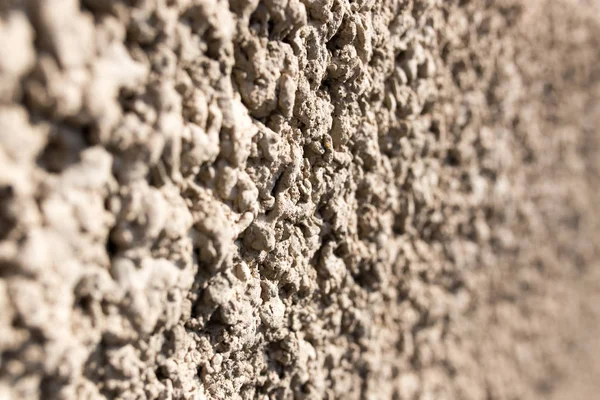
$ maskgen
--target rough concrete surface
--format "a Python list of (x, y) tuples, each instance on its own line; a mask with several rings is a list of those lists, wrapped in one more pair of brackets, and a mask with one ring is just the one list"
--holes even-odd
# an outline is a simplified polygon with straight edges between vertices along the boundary
[(0, 0), (0, 399), (595, 399), (600, 388), (600, 171), (600, 12), (593, 2), (552, 0)]

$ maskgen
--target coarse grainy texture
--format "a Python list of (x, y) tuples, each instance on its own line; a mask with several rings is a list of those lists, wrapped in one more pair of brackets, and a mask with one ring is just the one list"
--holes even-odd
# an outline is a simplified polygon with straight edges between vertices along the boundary
[(0, 5), (0, 399), (549, 399), (593, 399), (600, 388), (600, 341), (600, 12), (590, 2), (545, 0), (1, 0)]

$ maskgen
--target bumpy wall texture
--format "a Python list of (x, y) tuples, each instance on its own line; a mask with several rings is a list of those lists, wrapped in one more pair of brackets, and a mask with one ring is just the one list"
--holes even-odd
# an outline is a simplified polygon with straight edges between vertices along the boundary
[(552, 0), (2, 0), (0, 8), (0, 399), (503, 399), (594, 398), (599, 372), (599, 338), (600, 32), (597, 4)]

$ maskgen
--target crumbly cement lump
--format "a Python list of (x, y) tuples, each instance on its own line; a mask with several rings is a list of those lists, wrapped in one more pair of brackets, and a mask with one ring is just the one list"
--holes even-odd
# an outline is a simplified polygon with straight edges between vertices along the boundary
[(599, 331), (599, 226), (600, 26), (596, 9), (576, 1), (474, 0), (7, 0), (0, 3), (0, 399), (495, 399), (591, 397), (597, 387), (573, 382), (598, 367), (591, 338)]

